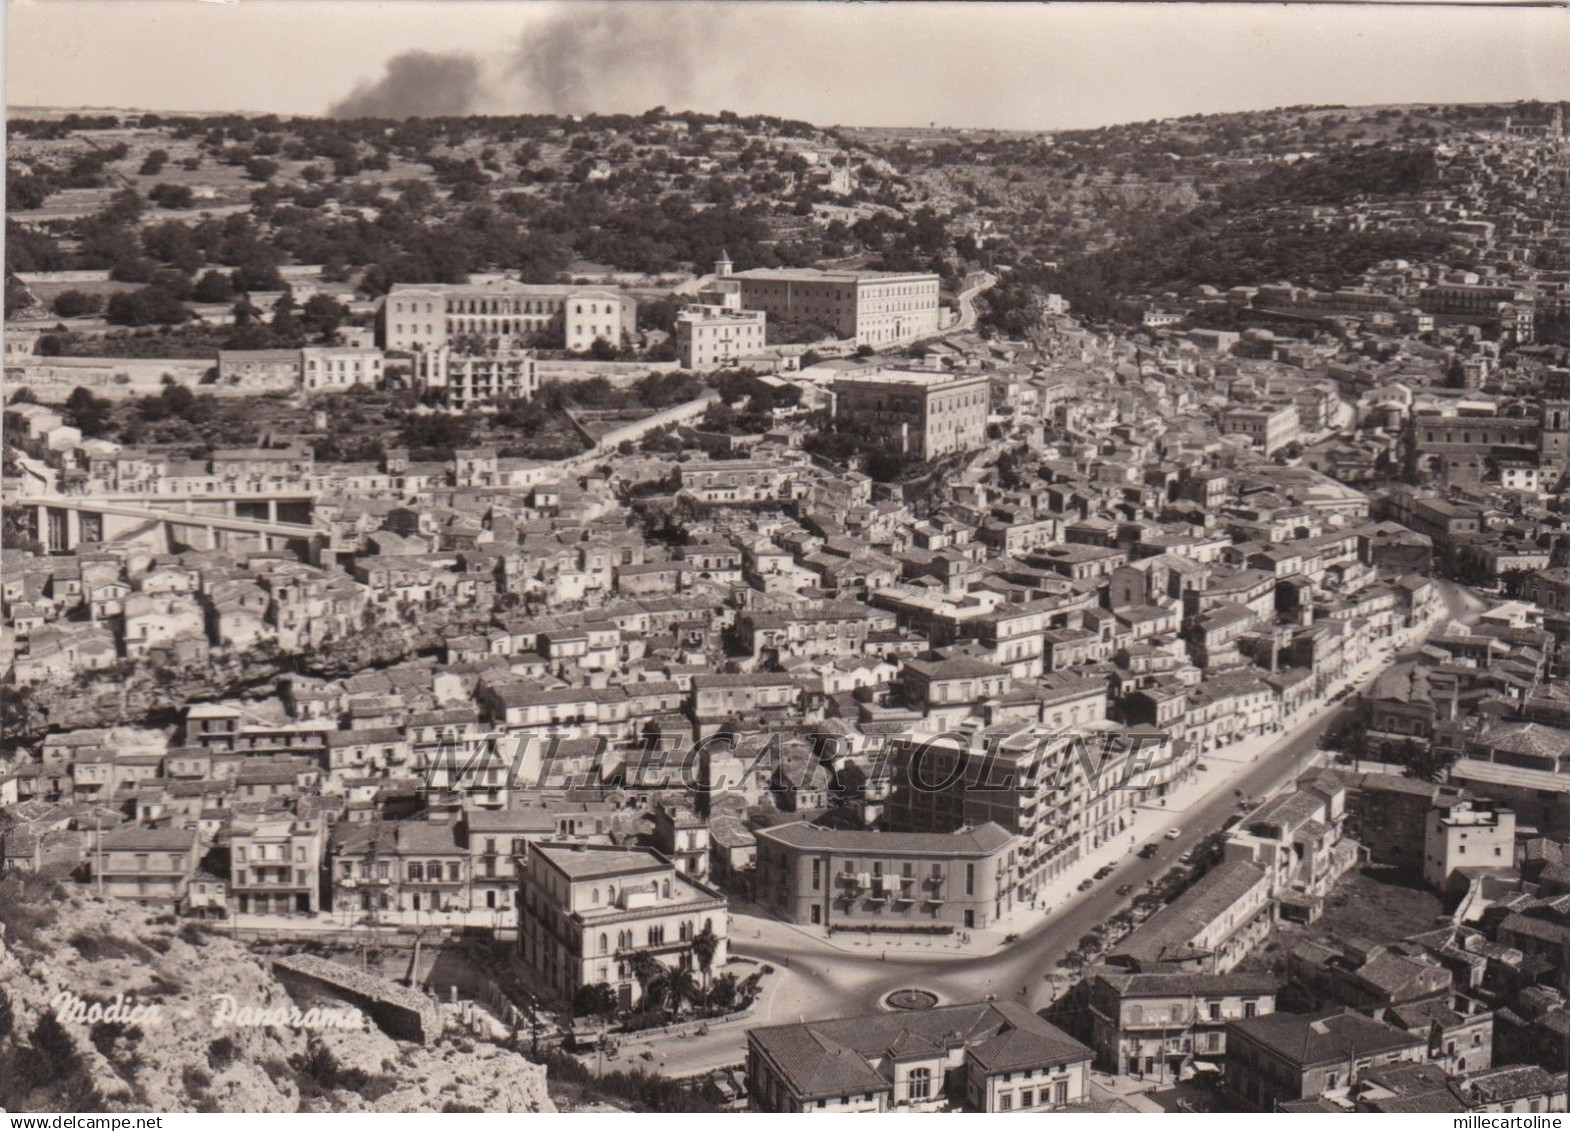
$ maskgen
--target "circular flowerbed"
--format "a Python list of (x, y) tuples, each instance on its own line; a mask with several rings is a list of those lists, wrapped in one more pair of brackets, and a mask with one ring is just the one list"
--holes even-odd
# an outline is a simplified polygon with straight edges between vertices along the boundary
[(934, 1008), (940, 1002), (937, 995), (925, 990), (907, 988), (892, 992), (885, 1000), (885, 1005), (892, 1009), (912, 1011), (927, 1010)]

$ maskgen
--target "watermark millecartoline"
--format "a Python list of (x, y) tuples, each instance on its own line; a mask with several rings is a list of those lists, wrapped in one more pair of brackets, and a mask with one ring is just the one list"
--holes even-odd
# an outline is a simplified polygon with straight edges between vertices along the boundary
[[(351, 1006), (331, 1008), (313, 1006), (303, 1011), (294, 1005), (260, 1006), (241, 1005), (230, 994), (214, 994), (209, 999), (208, 1021), (214, 1029), (261, 1028), (274, 1027), (308, 1031), (342, 1030), (359, 1031), (368, 1027), (364, 1012)], [(199, 1012), (187, 1006), (175, 1007), (160, 1001), (143, 1002), (134, 995), (118, 994), (107, 1000), (89, 999), (67, 990), (56, 995), (51, 1004), (56, 1019), (62, 1023), (79, 1025), (116, 1024), (146, 1028), (198, 1020)]]
[[(864, 766), (866, 781), (884, 780), (915, 792), (938, 792), (962, 782), (968, 791), (1006, 791), (1021, 788), (1072, 789), (1076, 778), (1095, 783), (1099, 791), (1144, 788), (1144, 779), (1175, 759), (1174, 735), (1161, 729), (1041, 730), (1026, 735), (1024, 743), (1000, 733), (973, 735), (965, 731), (888, 735), (849, 735), (842, 733), (739, 735), (725, 730), (690, 744), (668, 745), (657, 734), (631, 746), (615, 749), (606, 735), (592, 736), (593, 753), (562, 751), (576, 735), (500, 732), (443, 741), (423, 758), (422, 792), (486, 792), (501, 789), (568, 789), (603, 785), (609, 775), (628, 787), (684, 789), (698, 794), (740, 788), (746, 780), (763, 781), (773, 772), (782, 740), (802, 741), (811, 749), (814, 761), (826, 770), (849, 758)], [(1044, 762), (1050, 780), (1036, 779), (1037, 762)]]

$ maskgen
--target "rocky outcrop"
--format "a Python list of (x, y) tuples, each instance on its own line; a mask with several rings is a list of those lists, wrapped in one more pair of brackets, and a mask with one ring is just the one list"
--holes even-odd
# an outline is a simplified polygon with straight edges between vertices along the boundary
[[(273, 975), (270, 961), (200, 927), (66, 887), (34, 914), (0, 916), (8, 929), (0, 941), (0, 983), (13, 1016), (9, 1036), (0, 1031), (0, 1100), (13, 1111), (83, 1111), (85, 1091), (92, 1103), (119, 1111), (340, 1111), (431, 1112), (454, 1110), (521, 1112), (555, 1111), (546, 1091), (544, 1068), (503, 1047), (447, 1035), (427, 1046), (395, 1040), (326, 992), (294, 998)], [(299, 1027), (333, 1014), (341, 1025), (347, 1012), (355, 1028)]]

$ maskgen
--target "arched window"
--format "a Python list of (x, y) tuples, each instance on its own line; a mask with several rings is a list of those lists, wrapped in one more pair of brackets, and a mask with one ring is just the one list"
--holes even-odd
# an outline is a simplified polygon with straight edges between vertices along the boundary
[(600, 889), (596, 887), (592, 889), (591, 896), (591, 902), (597, 906), (600, 902)]
[(599, 955), (606, 955), (608, 948), (608, 935), (602, 932), (599, 937)]

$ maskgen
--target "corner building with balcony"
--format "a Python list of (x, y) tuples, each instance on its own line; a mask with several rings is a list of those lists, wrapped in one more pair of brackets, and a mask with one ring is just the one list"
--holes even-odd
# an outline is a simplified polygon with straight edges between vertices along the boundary
[(1019, 839), (993, 822), (951, 833), (903, 833), (822, 828), (801, 821), (756, 831), (755, 883), (758, 901), (792, 922), (829, 928), (860, 929), (875, 926), (943, 926), (978, 929), (992, 925), (1013, 906), (1015, 851)]

